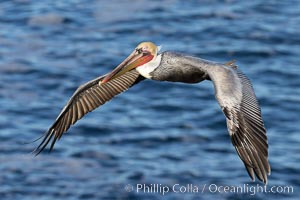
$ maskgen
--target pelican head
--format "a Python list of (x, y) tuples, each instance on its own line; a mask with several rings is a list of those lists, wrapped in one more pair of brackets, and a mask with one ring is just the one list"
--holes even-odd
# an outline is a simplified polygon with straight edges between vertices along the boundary
[(127, 58), (112, 71), (101, 81), (101, 84), (103, 84), (126, 73), (126, 72), (138, 67), (146, 64), (155, 59), (158, 53), (159, 49), (154, 43), (150, 42), (141, 42), (135, 49)]

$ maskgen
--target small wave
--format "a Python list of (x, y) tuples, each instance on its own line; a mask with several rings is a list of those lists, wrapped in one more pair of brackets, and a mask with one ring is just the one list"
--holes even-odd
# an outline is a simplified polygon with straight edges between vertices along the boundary
[(91, 158), (95, 159), (96, 158), (100, 160), (115, 160), (118, 158), (110, 154), (102, 153), (94, 151), (88, 150), (89, 151), (77, 152), (72, 154), (71, 156), (77, 158)]
[(25, 65), (17, 63), (9, 63), (7, 64), (1, 64), (0, 67), (0, 71), (1, 73), (12, 74), (27, 74), (35, 72), (37, 70), (34, 70), (31, 68)]
[(52, 25), (59, 25), (63, 23), (64, 23), (65, 19), (64, 17), (58, 14), (54, 13), (47, 13), (45, 14), (37, 15), (33, 16), (29, 19), (28, 24), (32, 26)]

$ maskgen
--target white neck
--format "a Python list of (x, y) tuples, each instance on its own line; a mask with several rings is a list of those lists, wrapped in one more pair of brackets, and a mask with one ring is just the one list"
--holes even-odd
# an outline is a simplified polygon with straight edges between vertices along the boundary
[(150, 73), (156, 69), (160, 64), (161, 60), (161, 54), (160, 54), (156, 56), (156, 58), (147, 63), (136, 68), (136, 69), (140, 74), (146, 78), (151, 79), (151, 77)]

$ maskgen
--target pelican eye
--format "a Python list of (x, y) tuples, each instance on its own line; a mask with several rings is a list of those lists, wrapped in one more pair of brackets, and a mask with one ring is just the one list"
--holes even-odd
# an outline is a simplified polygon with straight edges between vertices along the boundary
[(136, 51), (138, 54), (144, 53), (143, 52), (142, 48), (137, 48)]

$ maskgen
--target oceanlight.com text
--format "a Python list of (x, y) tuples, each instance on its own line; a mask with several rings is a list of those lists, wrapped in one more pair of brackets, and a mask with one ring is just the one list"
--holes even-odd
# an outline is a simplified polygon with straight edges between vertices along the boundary
[(252, 196), (258, 193), (264, 193), (277, 194), (275, 193), (293, 194), (293, 186), (278, 186), (262, 185), (258, 184), (254, 185), (244, 184), (239, 186), (231, 185), (206, 184), (201, 185), (193, 184), (180, 184), (178, 183), (173, 185), (157, 184), (141, 184), (143, 183), (134, 185), (127, 184), (124, 189), (128, 192), (136, 192), (137, 194), (141, 193), (152, 194), (156, 194), (165, 195), (169, 193), (221, 193), (244, 194), (248, 194)]

